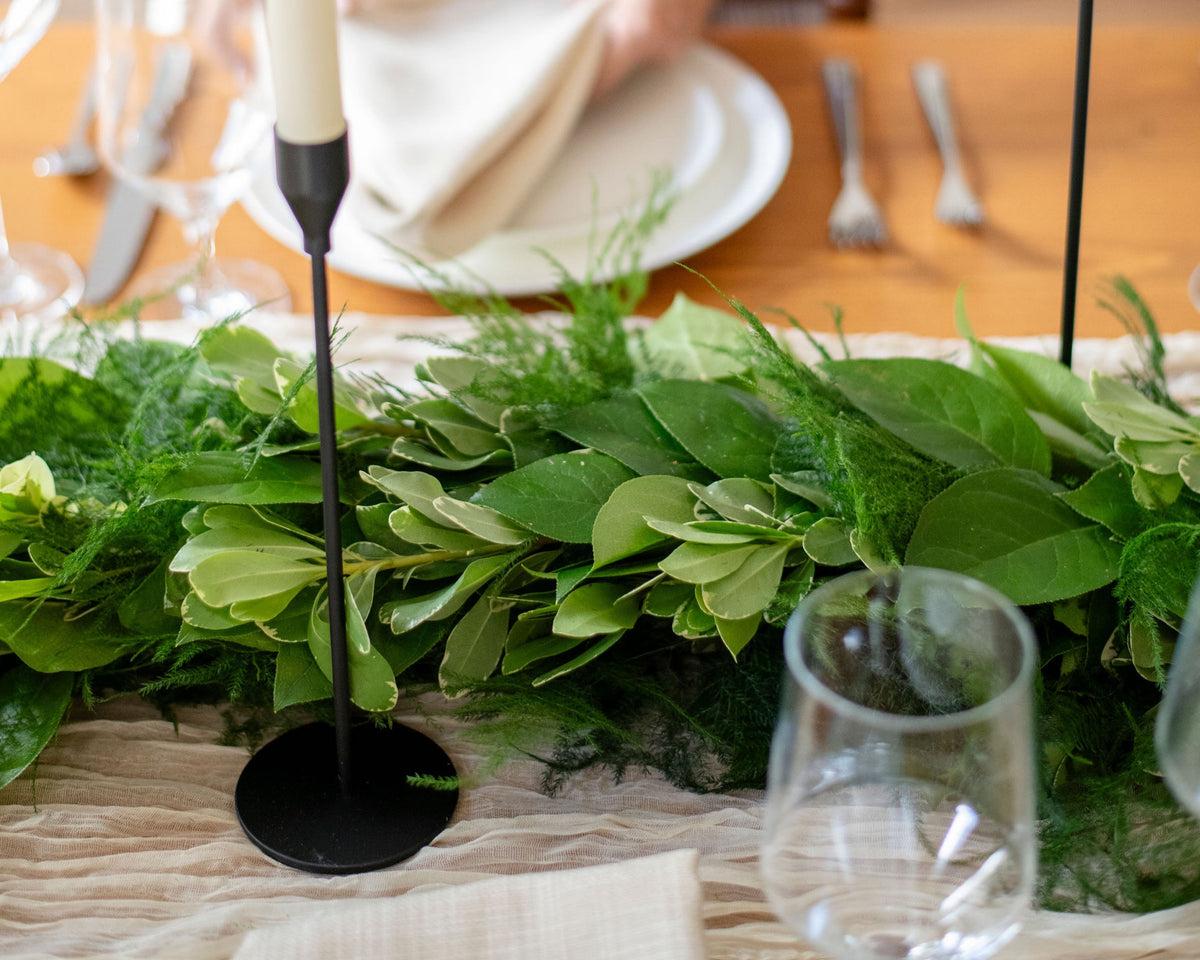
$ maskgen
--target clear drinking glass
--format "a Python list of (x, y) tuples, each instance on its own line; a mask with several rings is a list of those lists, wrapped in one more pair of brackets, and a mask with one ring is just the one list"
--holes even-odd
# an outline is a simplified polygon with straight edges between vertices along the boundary
[(988, 957), (1015, 935), (1030, 905), (1036, 870), (1034, 827), (1035, 786), (1031, 691), (1036, 654), (1032, 628), (1022, 613), (1002, 595), (972, 579), (946, 571), (911, 567), (878, 574), (863, 570), (826, 583), (803, 600), (788, 623), (784, 638), (788, 675), (770, 758), (762, 868), (768, 896), (778, 915), (806, 940), (838, 960), (881, 958), (941, 960)]
[(1169, 788), (1177, 800), (1195, 816), (1200, 817), (1200, 636), (1200, 580), (1194, 588), (1174, 649), (1163, 699), (1158, 708), (1155, 730), (1155, 747), (1160, 769)]
[(270, 154), (273, 116), (268, 85), (255, 68), (255, 51), (262, 28), (260, 3), (250, 0), (96, 0), (99, 150), (106, 165), (118, 177), (134, 185), (181, 222), (195, 257), (140, 278), (130, 295), (146, 298), (142, 317), (186, 318), (201, 321), (219, 320), (256, 305), (284, 312), (290, 305), (286, 283), (275, 271), (253, 260), (217, 258), (214, 254), (214, 235), (222, 214), (247, 190), (258, 168)]
[[(0, 317), (20, 319), (53, 319), (67, 312), (78, 302), (83, 290), (83, 277), (79, 268), (69, 256), (43, 244), (24, 242), (9, 243), (0, 213)], [(16, 0), (0, 4), (0, 80), (4, 79), (44, 34), (59, 9), (59, 0)]]

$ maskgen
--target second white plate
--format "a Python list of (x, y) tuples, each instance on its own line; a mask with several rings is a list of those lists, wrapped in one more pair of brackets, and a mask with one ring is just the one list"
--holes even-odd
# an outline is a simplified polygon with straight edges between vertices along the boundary
[[(576, 277), (595, 267), (597, 248), (621, 217), (636, 214), (644, 203), (654, 170), (670, 169), (669, 191), (676, 196), (666, 222), (653, 234), (642, 252), (641, 265), (652, 270), (691, 255), (725, 238), (757, 214), (778, 189), (791, 157), (791, 131), (785, 110), (769, 86), (743, 63), (715, 47), (697, 46), (675, 67), (643, 71), (609, 99), (587, 111), (559, 160), (506, 229), (491, 236), (456, 260), (431, 264), (432, 274), (343, 214), (334, 222), (329, 266), (351, 275), (402, 289), (488, 288), (508, 297), (551, 292), (559, 287), (559, 272), (546, 254)], [(299, 230), (270, 173), (257, 179), (242, 203), (252, 218), (274, 238), (296, 250), (303, 249)]]

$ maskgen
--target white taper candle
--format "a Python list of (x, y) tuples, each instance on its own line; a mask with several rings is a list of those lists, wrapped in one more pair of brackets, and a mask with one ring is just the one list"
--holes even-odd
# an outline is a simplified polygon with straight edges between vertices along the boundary
[(342, 110), (338, 61), (335, 0), (265, 0), (266, 22), (277, 112), (276, 133), (281, 140), (296, 144), (314, 144), (332, 142), (347, 130)]

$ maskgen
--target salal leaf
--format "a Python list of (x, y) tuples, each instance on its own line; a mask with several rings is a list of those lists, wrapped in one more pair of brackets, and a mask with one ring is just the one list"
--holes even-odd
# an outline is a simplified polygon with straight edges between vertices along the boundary
[(919, 358), (892, 358), (831, 361), (820, 367), (854, 404), (891, 432), (929, 456), (966, 470), (998, 466), (1015, 467), (1049, 475), (1051, 463), (1050, 451), (1044, 435), (1014, 396), (969, 372), (944, 362)]
[(691, 490), (700, 501), (729, 521), (752, 524), (761, 524), (763, 520), (769, 521), (773, 518), (774, 498), (770, 487), (756, 480), (745, 478), (729, 478), (717, 481), (707, 486), (692, 483)]
[(621, 484), (633, 478), (634, 474), (617, 460), (602, 453), (583, 451), (549, 457), (507, 474), (499, 476), (476, 494), (473, 501), (493, 509), (535, 533), (566, 543), (588, 543), (591, 539), (594, 522), (602, 506)]
[(500, 661), (508, 634), (511, 604), (497, 600), (491, 589), (483, 593), (455, 624), (446, 640), (445, 651), (439, 670), (439, 684), (443, 691), (451, 693), (460, 692), (473, 681), (481, 681), (492, 675)]
[[(747, 369), (747, 340), (745, 328), (737, 318), (725, 311), (698, 304), (678, 292), (671, 305), (652, 326), (642, 334), (646, 368), (669, 376), (698, 380), (714, 380), (738, 375)], [(643, 359), (634, 351), (635, 360)]]
[(575, 409), (551, 422), (553, 429), (582, 446), (594, 449), (611, 456), (639, 475), (670, 475), (694, 479), (710, 479), (712, 474), (697, 463), (651, 414), (644, 401), (637, 395), (624, 394), (599, 400)]
[(700, 584), (700, 597), (705, 606), (718, 622), (718, 630), (721, 620), (738, 621), (758, 614), (765, 609), (774, 597), (780, 584), (789, 547), (786, 543), (758, 546), (736, 570), (717, 580)]
[(528, 530), (513, 522), (501, 512), (484, 504), (463, 501), (447, 496), (436, 498), (433, 504), (438, 513), (448, 521), (463, 530), (490, 543), (515, 546), (532, 539)]
[(699, 462), (719, 477), (747, 477), (765, 480), (772, 472), (771, 457), (783, 426), (761, 400), (745, 392), (720, 383), (689, 380), (660, 380), (646, 385), (639, 391), (655, 417), (680, 444)]
[[(368, 400), (363, 393), (340, 378), (336, 378), (334, 394), (334, 420), (339, 431), (366, 423), (369, 419), (363, 408)], [(288, 407), (288, 414), (300, 429), (311, 434), (319, 433), (318, 399), (315, 381), (310, 378), (298, 388)], [(306, 366), (290, 358), (278, 357), (274, 365), (274, 375), (276, 384), (281, 397), (289, 394), (297, 382), (306, 372)]]
[(503, 569), (510, 561), (510, 557), (506, 554), (479, 558), (469, 563), (454, 582), (430, 594), (389, 602), (380, 608), (380, 618), (389, 625), (394, 633), (400, 634), (428, 620), (446, 618), (457, 612), (471, 595)]
[(659, 568), (673, 578), (686, 583), (700, 584), (721, 579), (737, 570), (745, 560), (760, 548), (755, 544), (726, 545), (685, 542), (659, 563)]
[(833, 517), (823, 517), (808, 528), (803, 537), (803, 547), (807, 555), (817, 563), (827, 566), (837, 567), (855, 563), (858, 559), (851, 543), (851, 534), (854, 526), (841, 518)]
[(267, 336), (250, 327), (239, 325), (227, 325), (205, 331), (200, 343), (200, 352), (211, 368), (235, 379), (247, 381), (259, 389), (273, 392), (276, 410), (280, 403), (274, 372), (276, 360), (284, 355)]
[(591, 583), (581, 585), (564, 599), (555, 615), (552, 630), (556, 635), (583, 638), (625, 630), (636, 622), (640, 613), (641, 601), (636, 597), (626, 596), (623, 587), (612, 583)]
[(724, 645), (735, 659), (753, 638), (762, 621), (762, 613), (754, 613), (742, 619), (736, 620), (727, 620), (720, 617), (715, 617), (718, 633)]
[(1089, 418), (1108, 434), (1116, 438), (1125, 437), (1135, 440), (1166, 442), (1185, 440), (1200, 442), (1200, 431), (1185, 418), (1152, 402), (1133, 387), (1117, 379), (1093, 372), (1091, 386), (1095, 400), (1083, 406)]
[(695, 500), (685, 479), (671, 476), (640, 476), (629, 480), (617, 487), (596, 514), (591, 537), (594, 569), (634, 555), (670, 538), (660, 528), (649, 526), (650, 522), (674, 521), (681, 523), (692, 519)]
[(1131, 538), (1149, 526), (1149, 513), (1136, 501), (1131, 488), (1133, 471), (1127, 464), (1115, 463), (1093, 474), (1078, 488), (1061, 492), (1058, 496), (1080, 515), (1103, 525), (1115, 534), (1124, 538)]
[(1046, 415), (1079, 434), (1085, 434), (1092, 426), (1082, 406), (1093, 399), (1092, 393), (1085, 381), (1056, 359), (991, 343), (981, 342), (978, 346), (992, 361), (996, 369), (1026, 408)]
[(1081, 517), (1058, 497), (1064, 489), (1034, 472), (1002, 468), (974, 473), (955, 482), (925, 505), (904, 557), (907, 563), (954, 570), (988, 583), (1021, 605), (1058, 601), (1094, 590), (1111, 582), (1116, 575), (1120, 549), (1106, 529)]
[(1090, 438), (1075, 431), (1046, 414), (1030, 409), (1029, 415), (1042, 431), (1053, 455), (1075, 459), (1093, 469), (1099, 469), (1111, 462), (1111, 455)]
[(0, 675), (0, 787), (7, 785), (34, 761), (57, 731), (70, 703), (74, 679), (71, 672), (42, 673), (18, 662), (8, 664)]
[(251, 550), (237, 549), (209, 556), (202, 560), (190, 571), (188, 579), (201, 600), (212, 607), (225, 607), (237, 602), (296, 592), (325, 576), (325, 565)]
[(168, 500), (252, 504), (321, 503), (322, 489), (319, 463), (305, 459), (283, 458), (262, 458), (247, 470), (242, 453), (222, 451), (207, 451), (195, 455), (186, 466), (160, 483), (150, 496), (149, 502)]
[(293, 644), (282, 645), (276, 657), (273, 693), (273, 705), (276, 712), (297, 704), (316, 702), (332, 697), (333, 691), (331, 681), (321, 670), (307, 644)]
[(43, 673), (86, 670), (113, 662), (125, 651), (128, 639), (111, 631), (94, 616), (79, 618), (71, 617), (69, 608), (63, 604), (46, 602), (34, 607), (14, 601), (0, 604), (0, 634), (9, 649), (29, 667)]
[[(382, 655), (367, 643), (365, 654), (361, 640), (351, 639), (351, 634), (365, 633), (366, 627), (354, 602), (352, 592), (346, 591), (347, 669), (351, 701), (366, 711), (379, 712), (393, 709), (398, 699), (398, 688), (390, 666)], [(325, 676), (332, 681), (332, 664), (328, 596), (323, 590), (311, 612), (308, 634), (308, 645), (314, 659)]]

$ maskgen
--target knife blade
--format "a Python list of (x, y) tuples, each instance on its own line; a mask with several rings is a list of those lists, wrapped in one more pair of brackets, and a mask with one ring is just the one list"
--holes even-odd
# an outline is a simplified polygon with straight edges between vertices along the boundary
[[(88, 270), (81, 302), (87, 306), (107, 302), (118, 292), (136, 264), (157, 209), (156, 201), (135, 182), (122, 178), (115, 181), (107, 196), (105, 214)], [(148, 176), (160, 168), (168, 153), (165, 130), (175, 109), (185, 97), (191, 72), (192, 51), (185, 43), (164, 47), (157, 61), (150, 99), (139, 119), (135, 134), (122, 155), (121, 166), (127, 175)]]

